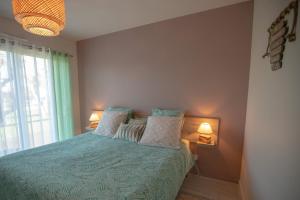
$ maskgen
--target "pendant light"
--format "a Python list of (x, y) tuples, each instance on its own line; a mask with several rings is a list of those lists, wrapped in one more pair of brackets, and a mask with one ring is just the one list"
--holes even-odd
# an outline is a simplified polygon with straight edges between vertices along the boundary
[(31, 33), (43, 36), (55, 36), (59, 35), (61, 30), (63, 30), (65, 23), (65, 11), (64, 0), (12, 0), (13, 13), (17, 21), (21, 24), (25, 30)]

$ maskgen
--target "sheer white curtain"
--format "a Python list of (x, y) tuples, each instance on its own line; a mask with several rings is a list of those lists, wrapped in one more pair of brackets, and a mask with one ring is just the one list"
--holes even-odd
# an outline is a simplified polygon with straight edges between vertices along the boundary
[(50, 65), (51, 59), (50, 51), (46, 49), (24, 44), (7, 38), (0, 37), (0, 156), (15, 152), (21, 150), (46, 144), (53, 142), (57, 140), (57, 132), (55, 116), (55, 109), (53, 85), (53, 77)]

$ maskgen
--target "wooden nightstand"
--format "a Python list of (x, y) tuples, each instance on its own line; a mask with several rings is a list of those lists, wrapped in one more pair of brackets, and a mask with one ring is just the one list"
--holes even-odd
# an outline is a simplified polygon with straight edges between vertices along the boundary
[(197, 140), (189, 140), (190, 142), (195, 144), (199, 147), (211, 148), (215, 148), (216, 146), (216, 144), (214, 143), (204, 143)]
[(213, 140), (209, 143), (204, 143), (200, 141), (199, 141), (198, 137), (199, 139), (199, 134), (197, 133), (190, 133), (192, 134), (187, 134), (183, 136), (183, 138), (189, 141), (191, 145), (197, 145), (197, 147), (213, 148), (214, 148), (218, 145), (214, 142), (216, 140)]
[(93, 131), (97, 128), (92, 128), (88, 126), (84, 128), (86, 129), (84, 130), (89, 131)]
[[(183, 131), (182, 138), (186, 139), (190, 142), (192, 146), (202, 148), (216, 148), (218, 144), (218, 139), (219, 127), (220, 119), (218, 118), (212, 118), (192, 117), (185, 117), (185, 122), (183, 127)], [(203, 142), (209, 134), (210, 138), (207, 142), (207, 143)], [(202, 136), (201, 141), (199, 139), (200, 136)], [(204, 124), (208, 124), (209, 126), (204, 126), (206, 125)], [(211, 129), (209, 130), (208, 131), (208, 127)], [(207, 131), (207, 133), (203, 132)]]

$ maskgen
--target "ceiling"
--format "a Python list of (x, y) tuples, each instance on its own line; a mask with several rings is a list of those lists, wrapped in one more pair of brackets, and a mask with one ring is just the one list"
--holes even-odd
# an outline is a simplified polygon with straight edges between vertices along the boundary
[[(233, 4), (249, 0), (65, 0), (66, 8), (66, 26), (62, 34), (66, 38), (73, 40), (80, 40), (114, 32), (131, 28), (151, 23), (173, 18), (203, 11), (215, 8)], [(11, 0), (0, 0), (0, 16), (13, 19), (11, 4)]]

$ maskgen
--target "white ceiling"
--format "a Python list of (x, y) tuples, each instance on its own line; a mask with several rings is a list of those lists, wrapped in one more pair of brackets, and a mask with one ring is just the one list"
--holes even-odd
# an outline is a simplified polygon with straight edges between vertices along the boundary
[[(62, 34), (65, 37), (74, 40), (80, 40), (114, 32), (139, 26), (151, 23), (173, 18), (203, 11), (215, 8), (233, 4), (249, 0), (65, 0), (66, 6), (66, 12), (67, 16), (65, 29)], [(0, 16), (8, 18), (13, 18), (11, 4), (11, 0), (0, 0)]]

